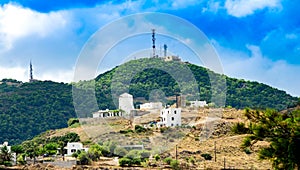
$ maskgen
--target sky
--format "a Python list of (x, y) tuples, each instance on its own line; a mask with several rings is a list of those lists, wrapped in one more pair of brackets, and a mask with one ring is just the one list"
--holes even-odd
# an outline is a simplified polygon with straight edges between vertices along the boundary
[[(298, 1), (278, 0), (223, 0), (219, 1), (215, 0), (204, 1), (200, 0), (169, 0), (135, 1), (73, 0), (56, 1), (50, 0), (0, 0), (0, 78), (11, 78), (27, 82), (29, 77), (29, 62), (32, 61), (34, 70), (34, 78), (41, 80), (50, 80), (60, 82), (69, 82), (73, 81), (76, 62), (86, 44), (98, 30), (123, 17), (145, 12), (153, 12), (173, 15), (187, 21), (203, 32), (217, 53), (225, 75), (232, 77), (261, 82), (285, 91), (294, 96), (300, 96), (300, 80), (299, 76), (300, 70), (300, 16), (297, 8), (300, 4)], [(179, 52), (175, 50), (177, 42), (158, 34), (158, 46), (167, 42), (171, 53), (179, 55), (186, 61), (193, 60), (188, 52)], [(141, 53), (146, 46), (151, 47), (151, 38), (144, 38), (150, 35), (151, 31), (149, 27), (149, 33), (142, 36), (137, 36), (127, 40), (127, 44), (135, 44), (143, 48), (134, 53)], [(105, 63), (112, 60), (115, 65), (125, 61), (116, 62), (109, 56), (125, 54), (120, 49), (111, 51), (101, 65), (105, 66), (97, 72), (99, 73), (108, 69), (113, 66)], [(115, 49), (121, 48), (121, 43)], [(123, 30), (119, 28), (116, 32)], [(136, 43), (141, 41), (145, 43)], [(177, 47), (181, 49), (186, 47)]]

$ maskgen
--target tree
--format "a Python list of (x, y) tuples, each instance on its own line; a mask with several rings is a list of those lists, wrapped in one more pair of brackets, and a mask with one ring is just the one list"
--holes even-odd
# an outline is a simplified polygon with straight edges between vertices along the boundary
[(82, 152), (78, 155), (78, 158), (80, 165), (87, 165), (91, 164), (91, 160), (88, 156), (88, 154), (84, 151)]
[(101, 149), (100, 145), (96, 144), (92, 145), (91, 145), (88, 151), (88, 156), (91, 160), (96, 161), (100, 159), (100, 156), (102, 156)]
[(12, 159), (12, 155), (9, 151), (7, 147), (8, 146), (3, 146), (0, 151), (0, 165), (6, 165), (4, 166), (12, 164), (10, 162)]
[(14, 145), (11, 147), (11, 151), (15, 153), (16, 153), (16, 156), (17, 158), (19, 154), (24, 153), (24, 147), (23, 149), (22, 145)]
[(272, 161), (272, 164), (275, 169), (291, 169), (300, 168), (300, 118), (300, 110), (295, 110), (291, 112), (287, 112), (283, 113), (275, 111), (276, 110), (257, 111), (246, 109), (245, 116), (250, 120), (251, 124), (250, 129), (252, 132), (252, 134), (245, 138), (242, 145), (243, 148), (250, 147), (258, 141), (263, 140), (269, 141), (270, 143), (268, 147), (262, 148), (259, 152), (259, 159), (268, 159)]
[(45, 152), (46, 154), (53, 155), (57, 154), (58, 145), (59, 144), (55, 143), (51, 142), (53, 143), (48, 143), (44, 146)]

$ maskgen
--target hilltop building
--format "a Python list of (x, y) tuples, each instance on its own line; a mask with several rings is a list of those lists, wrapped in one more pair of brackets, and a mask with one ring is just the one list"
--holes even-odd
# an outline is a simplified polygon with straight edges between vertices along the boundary
[(119, 109), (124, 111), (128, 116), (133, 109), (134, 111), (133, 100), (133, 96), (127, 93), (124, 93), (120, 95), (119, 98)]
[(181, 126), (181, 108), (164, 108), (166, 109), (162, 109), (160, 113), (160, 122), (157, 123), (157, 126), (160, 127), (167, 126), (165, 127), (170, 127)]
[(140, 105), (140, 110), (161, 110), (163, 107), (161, 102), (148, 102), (150, 103), (145, 103)]
[(78, 142), (72, 142), (70, 143), (68, 142), (66, 147), (64, 147), (66, 154), (66, 156), (70, 156), (74, 153), (78, 151), (86, 151), (87, 153), (88, 149), (89, 148), (84, 148), (82, 143)]
[(180, 63), (181, 59), (179, 56), (165, 56), (164, 59), (164, 61), (179, 61)]
[(197, 107), (195, 108), (201, 107), (205, 107), (209, 105), (205, 102), (207, 101), (201, 101), (195, 100), (197, 101), (190, 101), (190, 107)]
[(117, 110), (111, 110), (105, 109), (107, 110), (100, 110), (96, 112), (93, 113), (93, 118), (99, 118), (114, 117), (118, 117), (116, 116), (120, 117), (124, 115), (123, 114), (121, 111)]

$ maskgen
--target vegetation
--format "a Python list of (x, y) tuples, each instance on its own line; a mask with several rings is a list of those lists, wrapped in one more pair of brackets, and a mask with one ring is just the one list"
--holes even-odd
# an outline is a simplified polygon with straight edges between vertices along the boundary
[(206, 153), (200, 155), (206, 160), (211, 160), (212, 158), (212, 156), (210, 154)]
[(236, 134), (244, 134), (251, 133), (250, 129), (246, 127), (245, 128), (245, 123), (241, 122), (237, 122), (239, 123), (235, 123), (232, 127), (231, 131)]
[(119, 159), (119, 165), (122, 166), (141, 165), (142, 163), (143, 162), (147, 162), (150, 156), (150, 152), (145, 150), (132, 150), (128, 152), (124, 157)]
[(19, 144), (23, 141), (30, 139), (39, 134), (47, 130), (67, 127), (67, 121), (72, 117), (76, 116), (72, 102), (71, 85), (47, 81), (41, 82), (39, 81), (31, 83), (23, 83), (12, 80), (6, 80), (0, 86), (0, 143), (7, 141), (11, 144)]
[(245, 113), (246, 117), (251, 121), (250, 131), (251, 129), (252, 134), (245, 138), (241, 147), (245, 148), (253, 146), (257, 141), (265, 140), (270, 142), (269, 146), (261, 149), (259, 153), (259, 159), (267, 159), (271, 160), (275, 169), (295, 169), (300, 167), (300, 144), (300, 110), (289, 111), (282, 113), (274, 110), (258, 111), (246, 109)]
[[(150, 59), (144, 58), (130, 61), (100, 75), (94, 80), (69, 84), (50, 82), (52, 81), (38, 81), (30, 83), (23, 83), (19, 81), (8, 79), (3, 79), (0, 85), (0, 143), (8, 140), (10, 144), (19, 144), (23, 141), (30, 139), (46, 130), (63, 128), (68, 126), (68, 120), (70, 120), (69, 126), (76, 125), (77, 120), (69, 118), (91, 116), (91, 113), (99, 109), (116, 109), (118, 104), (117, 96), (129, 89), (129, 93), (133, 94), (134, 98), (144, 98), (148, 100), (160, 99), (169, 105), (175, 102), (172, 100), (167, 100), (167, 97), (183, 93), (189, 94), (187, 100), (205, 100), (212, 106), (217, 106), (223, 103), (218, 98), (226, 98), (226, 106), (230, 106), (236, 108), (270, 108), (282, 110), (295, 105), (300, 99), (290, 96), (285, 92), (260, 83), (235, 79), (214, 73), (207, 69), (190, 63), (170, 62), (163, 62), (159, 59)], [(185, 69), (190, 70), (196, 81), (196, 85), (190, 82), (185, 80), (186, 76), (180, 72)], [(168, 71), (162, 68), (172, 68), (171, 72), (183, 83), (180, 84), (170, 75)], [(98, 107), (94, 107), (93, 98), (93, 83), (95, 83), (95, 91)], [(79, 95), (72, 96), (72, 90), (78, 92)], [(216, 96), (214, 103), (210, 103), (212, 96)], [(226, 80), (226, 91), (224, 88), (223, 80)], [(200, 94), (196, 93), (195, 89), (200, 89)], [(75, 114), (74, 103), (78, 107)], [(124, 76), (127, 72), (131, 77)], [(138, 71), (133, 75), (132, 71)], [(211, 84), (216, 84), (212, 88)], [(212, 82), (209, 80), (213, 77)], [(138, 104), (139, 100), (134, 103)]]
[(12, 155), (11, 154), (8, 150), (7, 146), (3, 146), (0, 150), (0, 165), (11, 166)]

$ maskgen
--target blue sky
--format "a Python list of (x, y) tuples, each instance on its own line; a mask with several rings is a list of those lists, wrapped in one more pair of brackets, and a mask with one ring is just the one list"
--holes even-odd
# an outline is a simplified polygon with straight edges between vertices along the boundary
[[(300, 96), (300, 80), (298, 75), (300, 71), (300, 16), (297, 11), (300, 2), (284, 0), (225, 0), (221, 1), (213, 0), (204, 1), (198, 0), (187, 0), (161, 1), (157, 0), (147, 1), (111, 1), (89, 0), (66, 0), (62, 1), (44, 0), (1, 0), (0, 5), (0, 78), (12, 78), (24, 81), (28, 81), (28, 71), (29, 61), (32, 60), (36, 79), (69, 82), (73, 80), (74, 68), (79, 54), (84, 45), (97, 30), (121, 17), (142, 12), (157, 12), (171, 14), (184, 19), (193, 24), (205, 34), (218, 53), (225, 74), (232, 77), (261, 82), (286, 91), (295, 96)], [(183, 56), (184, 60), (189, 60), (187, 56)], [(170, 52), (172, 47), (170, 43)], [(172, 51), (177, 54), (176, 50)]]

